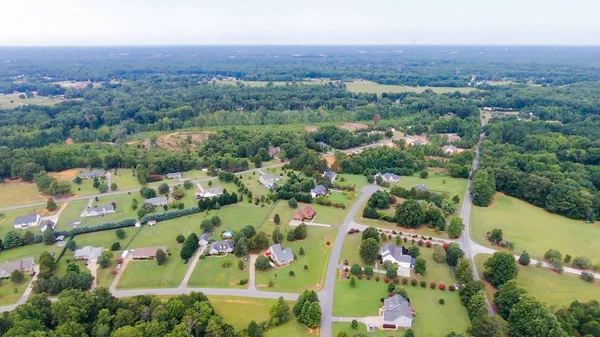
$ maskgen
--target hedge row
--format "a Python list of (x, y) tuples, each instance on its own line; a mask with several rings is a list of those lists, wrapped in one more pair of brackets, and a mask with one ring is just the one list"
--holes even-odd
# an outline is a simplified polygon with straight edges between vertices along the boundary
[(162, 213), (155, 213), (149, 214), (143, 217), (140, 221), (142, 224), (146, 224), (149, 221), (153, 220), (159, 222), (173, 219), (189, 215), (198, 213), (202, 211), (199, 207), (194, 207), (180, 210), (173, 210)]

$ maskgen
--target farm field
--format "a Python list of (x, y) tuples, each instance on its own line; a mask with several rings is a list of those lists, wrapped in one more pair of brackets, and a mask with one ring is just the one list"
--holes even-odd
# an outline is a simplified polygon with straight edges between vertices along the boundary
[[(308, 226), (308, 237), (304, 240), (289, 242), (284, 239), (283, 245), (285, 248), (290, 247), (298, 260), (287, 266), (279, 268), (272, 268), (267, 271), (256, 271), (256, 286), (259, 290), (289, 292), (301, 292), (306, 289), (320, 290), (323, 285), (325, 272), (327, 267), (328, 258), (331, 251), (331, 245), (327, 246), (327, 242), (333, 244), (337, 230), (329, 228)], [(284, 236), (291, 227), (280, 224)], [(300, 255), (299, 252), (300, 247), (304, 247), (305, 255)], [(274, 287), (268, 287), (269, 280), (274, 280)], [(289, 276), (289, 271), (294, 271), (295, 276)], [(303, 269), (304, 265), (308, 266), (308, 272)]]
[[(194, 287), (205, 287), (228, 288), (247, 288), (247, 285), (238, 285), (238, 282), (242, 279), (249, 279), (249, 263), (245, 262), (244, 270), (243, 271), (238, 268), (238, 261), (241, 260), (230, 254), (225, 256), (213, 256), (204, 258), (199, 261), (190, 278), (187, 286)], [(227, 261), (231, 264), (226, 269), (222, 264)]]
[[(407, 290), (411, 305), (416, 312), (416, 316), (413, 321), (413, 328), (417, 336), (434, 337), (443, 336), (450, 331), (465, 332), (470, 324), (466, 310), (461, 303), (457, 292), (444, 291), (416, 286), (407, 285), (403, 287)], [(335, 287), (333, 312), (335, 316), (362, 317), (367, 316), (376, 316), (381, 305), (380, 299), (387, 296), (387, 284), (383, 282), (364, 280), (357, 280), (356, 288), (351, 288), (347, 280), (337, 280)], [(445, 304), (441, 306), (438, 302), (441, 297), (445, 300)]]
[[(594, 284), (585, 282), (574, 275), (564, 273), (558, 274), (546, 268), (538, 267), (533, 265), (527, 266), (523, 266), (518, 264), (519, 270), (517, 277), (518, 283), (530, 292), (533, 295), (543, 300), (552, 306), (559, 307), (567, 307), (575, 300), (586, 302), (591, 299), (598, 298), (600, 294), (600, 285), (597, 280)], [(492, 255), (483, 254), (475, 255), (475, 263), (477, 264), (480, 275), (483, 281), (484, 262)], [(486, 285), (486, 292), (490, 300), (493, 301), (493, 294), (497, 291), (490, 283), (484, 282)]]
[(8, 305), (16, 303), (21, 297), (25, 291), (27, 287), (31, 281), (29, 274), (25, 274), (24, 280), (18, 284), (13, 283), (10, 279), (4, 279), (0, 285), (0, 305)]
[(68, 101), (66, 100), (62, 100), (59, 98), (53, 98), (42, 96), (36, 96), (32, 98), (20, 98), (20, 93), (6, 94), (0, 95), (0, 109), (13, 109), (21, 106), (28, 105), (41, 105), (48, 106), (55, 105), (61, 102)]
[(5, 207), (26, 204), (46, 201), (48, 197), (40, 194), (35, 183), (24, 182), (20, 180), (6, 180), (2, 183), (0, 183), (0, 207)]
[(470, 87), (430, 87), (426, 86), (422, 87), (417, 87), (398, 85), (385, 85), (367, 81), (358, 81), (356, 82), (351, 82), (345, 83), (348, 91), (356, 93), (364, 92), (365, 93), (372, 93), (380, 95), (385, 92), (390, 93), (413, 92), (420, 93), (428, 89), (430, 89), (436, 93), (440, 94), (447, 93), (451, 93), (458, 91), (462, 93), (466, 93), (478, 90)]
[(558, 249), (563, 255), (568, 254), (574, 257), (579, 256), (587, 256), (595, 263), (600, 262), (600, 250), (591, 248), (597, 246), (597, 239), (600, 235), (600, 226), (566, 218), (559, 215), (553, 214), (518, 199), (497, 193), (492, 204), (488, 208), (473, 207), (471, 218), (471, 234), (473, 239), (480, 244), (491, 247), (486, 238), (486, 232), (496, 228), (502, 229), (504, 237), (513, 242), (515, 246), (513, 251), (518, 254), (525, 250), (534, 258), (541, 258), (548, 249)]

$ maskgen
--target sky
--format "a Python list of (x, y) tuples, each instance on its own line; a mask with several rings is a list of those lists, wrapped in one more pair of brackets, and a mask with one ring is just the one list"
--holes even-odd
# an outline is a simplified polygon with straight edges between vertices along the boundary
[(429, 45), (433, 44), (488, 45), (600, 45), (600, 0), (320, 0), (50, 0), (3, 0), (0, 24), (0, 46), (82, 46), (105, 45), (139, 45), (292, 44), (408, 44)]

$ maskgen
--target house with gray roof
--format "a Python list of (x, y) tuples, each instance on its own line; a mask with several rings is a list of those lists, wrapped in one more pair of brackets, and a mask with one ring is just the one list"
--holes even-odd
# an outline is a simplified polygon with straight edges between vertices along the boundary
[(180, 172), (175, 172), (171, 173), (167, 173), (166, 177), (168, 178), (166, 179), (171, 179), (180, 178), (182, 177), (182, 173)]
[(77, 250), (76, 250), (74, 254), (74, 258), (78, 260), (85, 260), (89, 262), (96, 262), (98, 257), (100, 257), (100, 256), (104, 250), (104, 248), (102, 247), (98, 247), (86, 246), (82, 248)]
[(276, 181), (278, 180), (274, 175), (270, 174), (262, 174), (259, 179), (259, 182), (269, 189), (271, 189), (273, 188)]
[(156, 207), (158, 207), (163, 206), (168, 204), (168, 198), (165, 196), (158, 196), (160, 197), (156, 197), (147, 199), (144, 200), (144, 204), (150, 204)]
[(310, 193), (313, 199), (317, 197), (318, 196), (323, 196), (327, 194), (327, 188), (323, 185), (319, 185), (310, 191)]
[(112, 204), (107, 205), (94, 207), (89, 207), (84, 210), (81, 214), (81, 217), (88, 217), (103, 216), (107, 214), (113, 213), (116, 211), (115, 210)]
[(414, 187), (416, 191), (421, 192), (427, 192), (428, 190), (428, 188), (423, 184), (419, 184), (421, 185), (418, 185)]
[(212, 243), (211, 243), (209, 247), (209, 254), (212, 255), (225, 254), (233, 252), (234, 246), (234, 242), (232, 241), (216, 241)]
[(105, 170), (99, 169), (94, 169), (92, 170), (83, 172), (78, 176), (82, 179), (92, 179), (97, 177), (99, 178), (105, 176), (106, 172)]
[(323, 176), (325, 176), (329, 178), (331, 182), (334, 182), (336, 180), (337, 176), (338, 175), (334, 172), (329, 170), (323, 173)]
[(404, 277), (411, 277), (411, 270), (414, 266), (414, 259), (412, 256), (408, 255), (407, 250), (402, 247), (397, 246), (392, 243), (388, 243), (380, 248), (380, 253), (383, 262), (388, 261), (398, 265), (398, 269), (397, 272), (399, 276)]
[(200, 246), (205, 246), (209, 243), (210, 233), (206, 232), (204, 232), (200, 237), (198, 242)]
[(40, 223), (40, 228), (41, 232), (45, 232), (48, 228), (51, 228), (53, 230), (55, 229), (56, 225), (56, 224), (54, 221), (50, 220), (42, 220)]
[(288, 264), (294, 261), (294, 255), (290, 247), (283, 249), (280, 244), (275, 244), (270, 247), (266, 253), (267, 256), (271, 258), (271, 259), (276, 265), (283, 266)]
[(13, 221), (13, 225), (15, 229), (26, 229), (39, 226), (41, 222), (41, 216), (37, 213), (32, 213), (34, 214), (30, 214), (22, 216), (16, 217)]
[(398, 175), (391, 173), (387, 173), (381, 174), (383, 173), (379, 172), (374, 176), (377, 181), (378, 176), (379, 177), (381, 177), (382, 181), (389, 183), (395, 183), (399, 182), (400, 178)]
[(20, 260), (12, 261), (8, 261), (4, 263), (0, 264), (0, 279), (5, 279), (10, 277), (13, 271), (18, 270), (24, 273), (31, 273), (34, 269), (35, 263), (33, 258), (26, 258)]
[(397, 327), (410, 328), (412, 324), (414, 312), (408, 301), (401, 295), (398, 294), (384, 299), (384, 303), (383, 308), (381, 311), (381, 315), (383, 316), (383, 323), (386, 325), (394, 325)]
[(207, 198), (217, 197), (223, 194), (223, 188), (219, 186), (216, 186), (202, 192), (197, 192), (196, 195), (196, 199)]

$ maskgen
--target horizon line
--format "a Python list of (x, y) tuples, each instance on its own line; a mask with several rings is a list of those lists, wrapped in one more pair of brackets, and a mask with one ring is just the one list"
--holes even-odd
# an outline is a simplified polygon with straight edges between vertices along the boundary
[(303, 44), (250, 44), (246, 43), (234, 44), (195, 44), (191, 43), (189, 44), (101, 44), (79, 45), (0, 45), (0, 48), (92, 48), (135, 47), (600, 47), (600, 44), (520, 44), (516, 43), (500, 44), (429, 44), (425, 43), (421, 44), (337, 44), (309, 44), (311, 43)]

